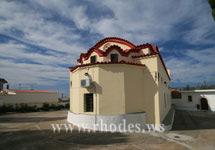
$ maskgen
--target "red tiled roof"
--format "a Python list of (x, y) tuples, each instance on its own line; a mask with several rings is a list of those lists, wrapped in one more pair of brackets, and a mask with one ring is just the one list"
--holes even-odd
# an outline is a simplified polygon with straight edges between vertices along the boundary
[[(120, 38), (114, 37), (109, 37), (100, 41), (94, 46), (87, 51), (87, 53), (81, 53), (80, 57), (77, 61), (82, 64), (83, 60), (88, 60), (91, 54), (91, 53), (96, 52), (100, 57), (104, 57), (108, 55), (112, 50), (115, 50), (119, 52), (121, 56), (128, 57), (130, 53), (138, 53), (142, 50), (140, 49), (149, 48), (151, 52), (149, 54), (145, 55), (140, 55), (134, 56), (131, 58), (147, 57), (145, 56), (157, 55), (157, 53), (159, 57), (166, 72), (169, 79), (170, 79), (170, 77), (163, 60), (161, 55), (159, 51), (157, 46), (152, 46), (152, 45), (147, 43), (145, 44), (135, 46), (134, 44), (126, 40)], [(110, 46), (106, 51), (103, 51), (98, 48), (105, 43), (108, 42), (114, 42), (124, 44), (130, 47), (130, 49), (124, 50), (122, 50), (119, 46), (115, 45)], [(81, 66), (80, 64), (79, 66)]]
[(96, 43), (92, 48), (96, 48), (96, 49), (100, 47), (102, 45), (107, 42), (114, 42), (123, 44), (129, 46), (131, 48), (137, 47), (134, 45), (134, 44), (124, 39), (117, 37), (109, 37), (105, 38), (101, 40), (98, 42), (97, 41), (97, 45)]
[(106, 51), (104, 51), (97, 49), (92, 49), (87, 52), (88, 53), (82, 53), (80, 56), (80, 60), (79, 58), (78, 62), (82, 63), (83, 58), (84, 60), (88, 60), (91, 54), (91, 53), (96, 52), (100, 57), (104, 57), (108, 55), (112, 50), (115, 50), (119, 52), (121, 56), (123, 56), (128, 57), (131, 52), (135, 53), (139, 53), (139, 52), (143, 47), (146, 48), (150, 47), (152, 45), (145, 45), (141, 47), (135, 48), (134, 48), (127, 50), (123, 51), (120, 47), (116, 45), (114, 45), (110, 46)]
[(102, 64), (124, 64), (131, 65), (142, 66), (146, 66), (143, 64), (134, 63), (126, 62), (123, 60), (119, 62), (101, 62), (91, 63), (79, 65), (72, 67), (69, 68), (71, 72), (80, 67), (84, 67), (93, 65)]
[(89, 49), (87, 53), (81, 53), (80, 57), (77, 61), (80, 63), (82, 63), (83, 59), (86, 60), (88, 59), (91, 54), (91, 53), (96, 52), (100, 57), (104, 57), (108, 55), (112, 50), (116, 50), (123, 56), (128, 57), (131, 52), (134, 53), (138, 53), (142, 50), (140, 49), (146, 48), (150, 48), (150, 50), (154, 50), (152, 49), (152, 45), (147, 43), (148, 44), (145, 44), (133, 47), (133, 48), (125, 50), (122, 50), (119, 46), (115, 45), (113, 45), (109, 47), (108, 48), (106, 51), (99, 50), (97, 47), (92, 47), (94, 48)]

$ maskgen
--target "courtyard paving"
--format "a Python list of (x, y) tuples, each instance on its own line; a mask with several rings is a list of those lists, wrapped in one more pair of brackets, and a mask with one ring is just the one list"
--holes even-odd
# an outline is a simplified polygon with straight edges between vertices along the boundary
[(215, 113), (203, 112), (198, 112), (176, 111), (173, 128), (171, 131), (166, 131), (163, 133), (156, 132), (144, 133), (103, 133), (99, 132), (93, 133), (87, 133), (79, 132), (75, 128), (72, 133), (64, 131), (54, 133), (50, 124), (58, 124), (69, 123), (66, 121), (67, 109), (62, 111), (39, 112), (31, 113), (26, 113), (6, 114), (0, 115), (0, 150), (9, 150), (13, 149), (20, 150), (47, 150), (51, 149), (55, 150), (86, 149), (119, 149), (117, 150), (126, 149), (140, 149), (149, 150), (153, 149), (157, 150), (161, 149), (169, 150), (167, 149), (182, 150), (187, 150), (191, 149), (196, 150), (215, 150)]

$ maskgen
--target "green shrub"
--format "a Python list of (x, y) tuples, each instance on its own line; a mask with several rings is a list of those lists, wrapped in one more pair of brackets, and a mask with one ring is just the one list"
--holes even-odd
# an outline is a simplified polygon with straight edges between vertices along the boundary
[(2, 113), (9, 112), (14, 112), (15, 110), (13, 106), (14, 105), (4, 105), (6, 104), (2, 105), (0, 108), (0, 112)]
[(60, 110), (61, 109), (64, 109), (65, 108), (64, 105), (59, 105)]
[(29, 111), (29, 108), (27, 104), (21, 103), (19, 104), (17, 104), (16, 107), (16, 111), (19, 112), (24, 112), (22, 113), (27, 112)]
[(41, 109), (41, 110), (48, 111), (50, 110), (49, 104), (47, 103), (43, 103), (43, 105)]
[(28, 104), (20, 103), (22, 104), (15, 104), (15, 108), (16, 112), (34, 112), (38, 111), (38, 109), (36, 105), (30, 106), (26, 105)]
[(61, 109), (60, 105), (57, 105), (56, 108), (56, 110), (60, 110)]
[(68, 102), (65, 106), (65, 108), (70, 108), (70, 104)]
[(35, 105), (32, 106), (24, 103), (19, 103), (21, 104), (10, 105), (6, 105), (0, 106), (0, 113), (11, 112), (23, 112), (21, 113), (28, 112), (36, 112), (40, 110), (47, 111), (51, 110), (49, 109), (60, 110), (65, 108), (69, 108), (69, 104), (64, 105), (66, 106), (61, 105), (51, 104), (51, 105), (47, 103), (43, 103), (42, 107), (40, 108), (39, 108)]
[(50, 109), (56, 109), (57, 106), (55, 104), (51, 104)]
[(39, 111), (39, 110), (36, 105), (32, 105), (34, 106), (29, 106), (29, 107), (28, 111), (32, 112), (36, 112)]

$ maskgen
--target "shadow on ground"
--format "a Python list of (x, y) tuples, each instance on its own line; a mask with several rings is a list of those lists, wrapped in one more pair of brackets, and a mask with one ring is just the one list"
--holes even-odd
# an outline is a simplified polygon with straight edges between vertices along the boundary
[(127, 135), (119, 133), (98, 133), (100, 132), (92, 133), (79, 133), (78, 131), (74, 131), (69, 133), (61, 132), (63, 133), (55, 133), (54, 134), (52, 130), (43, 130), (42, 132), (38, 130), (23, 130), (21, 131), (0, 132), (0, 146), (5, 149), (3, 150), (18, 149), (50, 149), (67, 149), (67, 148), (72, 146), (72, 148), (78, 147), (79, 148), (88, 148), (92, 146), (99, 145), (106, 145), (113, 144), (126, 143), (127, 141)]
[(3, 117), (5, 118), (0, 118), (0, 123), (19, 123), (32, 122), (47, 121), (54, 121), (66, 119), (65, 117), (28, 117), (24, 118), (16, 117)]
[(215, 113), (209, 112), (202, 112), (180, 111), (176, 110), (178, 111), (175, 111), (175, 116), (172, 130), (191, 130), (208, 129), (215, 129)]
[(98, 132), (94, 133), (80, 132), (73, 130), (73, 132), (71, 133), (67, 133), (67, 135), (64, 134), (66, 133), (62, 133), (63, 137), (64, 138), (58, 138), (58, 137), (61, 137), (61, 135), (57, 135), (56, 137), (59, 139), (58, 140), (69, 143), (85, 145), (105, 145), (121, 143), (126, 143), (127, 141), (127, 135), (122, 133), (112, 133), (108, 132), (106, 133)]

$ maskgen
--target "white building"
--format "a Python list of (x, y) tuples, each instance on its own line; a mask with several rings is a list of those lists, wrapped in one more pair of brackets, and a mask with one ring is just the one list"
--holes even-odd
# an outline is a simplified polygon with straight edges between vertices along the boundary
[(45, 90), (8, 90), (7, 93), (9, 94), (4, 94), (0, 95), (0, 103), (2, 104), (9, 105), (22, 104), (20, 103), (31, 105), (37, 105), (38, 107), (42, 106), (43, 103), (56, 104), (58, 104), (58, 92), (56, 92)]
[(215, 89), (210, 89), (212, 90), (201, 90), (183, 91), (172, 91), (172, 104), (174, 104), (176, 110), (182, 110), (199, 111), (210, 111), (215, 112)]

